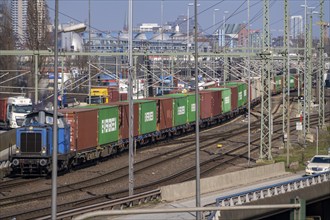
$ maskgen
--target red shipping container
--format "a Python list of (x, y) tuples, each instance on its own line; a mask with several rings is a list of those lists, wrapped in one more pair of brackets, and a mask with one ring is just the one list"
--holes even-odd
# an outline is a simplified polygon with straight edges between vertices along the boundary
[(203, 119), (204, 119), (216, 116), (221, 114), (222, 110), (221, 104), (222, 102), (221, 92), (219, 91), (201, 91), (199, 92), (200, 98), (200, 118)]
[[(129, 103), (127, 102), (115, 102), (111, 103), (107, 103), (103, 105), (115, 105), (119, 106), (119, 138), (121, 139), (125, 139), (129, 138)], [(134, 122), (133, 136), (138, 136), (139, 128), (139, 103), (134, 103), (133, 109), (134, 113)]]
[(64, 109), (58, 109), (59, 113), (63, 114), (67, 121), (70, 126), (70, 137), (71, 145), (70, 147), (71, 151), (75, 151), (79, 152), (79, 151), (87, 149), (96, 147), (98, 144), (98, 119), (97, 121), (98, 113), (98, 109), (92, 109), (70, 108), (66, 108)]
[(172, 121), (173, 113), (173, 100), (172, 98), (156, 97), (148, 97), (147, 100), (156, 100), (156, 104), (157, 124), (157, 129), (158, 131), (166, 129), (173, 127), (173, 119)]
[(0, 120), (1, 122), (5, 122), (6, 120), (6, 116), (7, 108), (6, 110), (7, 102), (8, 98), (1, 98), (0, 101)]
[(119, 94), (118, 87), (109, 87), (108, 90), (109, 98), (109, 102), (115, 102), (119, 101)]
[(294, 87), (296, 91), (298, 89), (298, 85), (299, 81), (298, 83), (299, 79), (299, 75), (298, 74), (294, 75)]
[(123, 101), (127, 100), (128, 94), (126, 93), (119, 93), (120, 99), (119, 101)]

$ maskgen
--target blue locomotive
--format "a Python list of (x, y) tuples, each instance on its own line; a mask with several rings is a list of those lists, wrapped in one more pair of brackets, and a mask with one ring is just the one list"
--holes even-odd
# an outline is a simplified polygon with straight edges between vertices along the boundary
[[(49, 174), (51, 170), (53, 147), (53, 112), (43, 111), (33, 112), (27, 115), (22, 127), (17, 129), (16, 134), (16, 153), (10, 156), (11, 166), (14, 174), (20, 176), (28, 175), (45, 176)], [(72, 158), (72, 153), (70, 153), (70, 128), (67, 124), (62, 115), (59, 114), (57, 122), (58, 126), (58, 170), (66, 170), (70, 165), (70, 158)]]

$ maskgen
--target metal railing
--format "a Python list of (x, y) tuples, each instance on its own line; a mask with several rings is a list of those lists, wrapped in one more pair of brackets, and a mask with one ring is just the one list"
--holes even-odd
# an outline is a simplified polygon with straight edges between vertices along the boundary
[[(239, 193), (226, 196), (220, 197), (216, 199), (216, 206), (221, 207), (228, 207), (238, 205), (243, 205), (247, 203), (261, 199), (270, 197), (301, 189), (317, 184), (329, 181), (330, 179), (330, 171), (321, 173), (294, 179), (292, 180), (270, 185), (250, 190), (244, 191)], [(214, 220), (217, 212), (213, 212), (208, 218), (210, 220)]]

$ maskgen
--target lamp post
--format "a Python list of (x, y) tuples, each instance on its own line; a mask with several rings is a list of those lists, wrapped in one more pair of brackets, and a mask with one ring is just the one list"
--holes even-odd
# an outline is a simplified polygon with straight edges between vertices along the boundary
[(215, 43), (213, 45), (215, 50), (216, 48), (217, 42), (216, 44), (217, 40), (217, 36), (218, 36), (217, 32), (217, 28), (215, 26), (216, 22), (216, 16), (215, 18), (216, 14), (216, 11), (219, 11), (219, 9), (217, 8), (213, 10), (213, 27), (215, 27), (214, 33), (214, 36), (216, 40), (214, 41)]
[(221, 42), (223, 50), (224, 52), (225, 48), (226, 42), (225, 36), (226, 36), (225, 30), (226, 32), (226, 15), (228, 12), (229, 11), (224, 11), (223, 20), (223, 34), (222, 32), (223, 36), (223, 41)]
[[(217, 10), (218, 11), (220, 10), (217, 8), (213, 10), (213, 27), (215, 27), (216, 19), (215, 15)], [(216, 31), (216, 30), (215, 29), (215, 31)]]
[(190, 27), (190, 22), (189, 24), (190, 18), (189, 11), (189, 7), (194, 5), (193, 3), (189, 3), (187, 7), (187, 53), (189, 53), (189, 47), (190, 41), (189, 37)]

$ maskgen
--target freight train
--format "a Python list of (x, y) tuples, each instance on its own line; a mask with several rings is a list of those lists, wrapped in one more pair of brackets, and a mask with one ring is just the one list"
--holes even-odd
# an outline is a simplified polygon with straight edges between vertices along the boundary
[[(128, 149), (129, 129), (129, 103), (125, 101), (74, 108), (59, 109), (57, 122), (58, 126), (58, 170), (67, 170), (76, 165), (106, 157)], [(133, 100), (134, 116), (134, 141), (137, 146), (145, 145), (190, 131), (195, 129), (196, 110), (195, 93), (181, 93)], [(16, 152), (10, 156), (12, 174), (23, 176), (45, 176), (50, 174), (53, 146), (53, 113), (45, 111), (40, 111), (28, 114), (22, 127), (17, 129), (16, 140)], [(249, 98), (247, 84), (243, 82), (229, 82), (224, 86), (205, 89), (199, 92), (200, 127), (205, 127), (225, 121), (246, 112), (248, 99), (250, 99), (252, 107), (259, 103), (262, 89), (260, 78), (252, 78), (251, 83), (251, 94)], [(275, 77), (273, 92), (280, 93), (283, 84), (280, 77), (277, 83)], [(297, 86), (297, 77), (293, 76), (290, 85), (291, 90), (295, 90)]]

